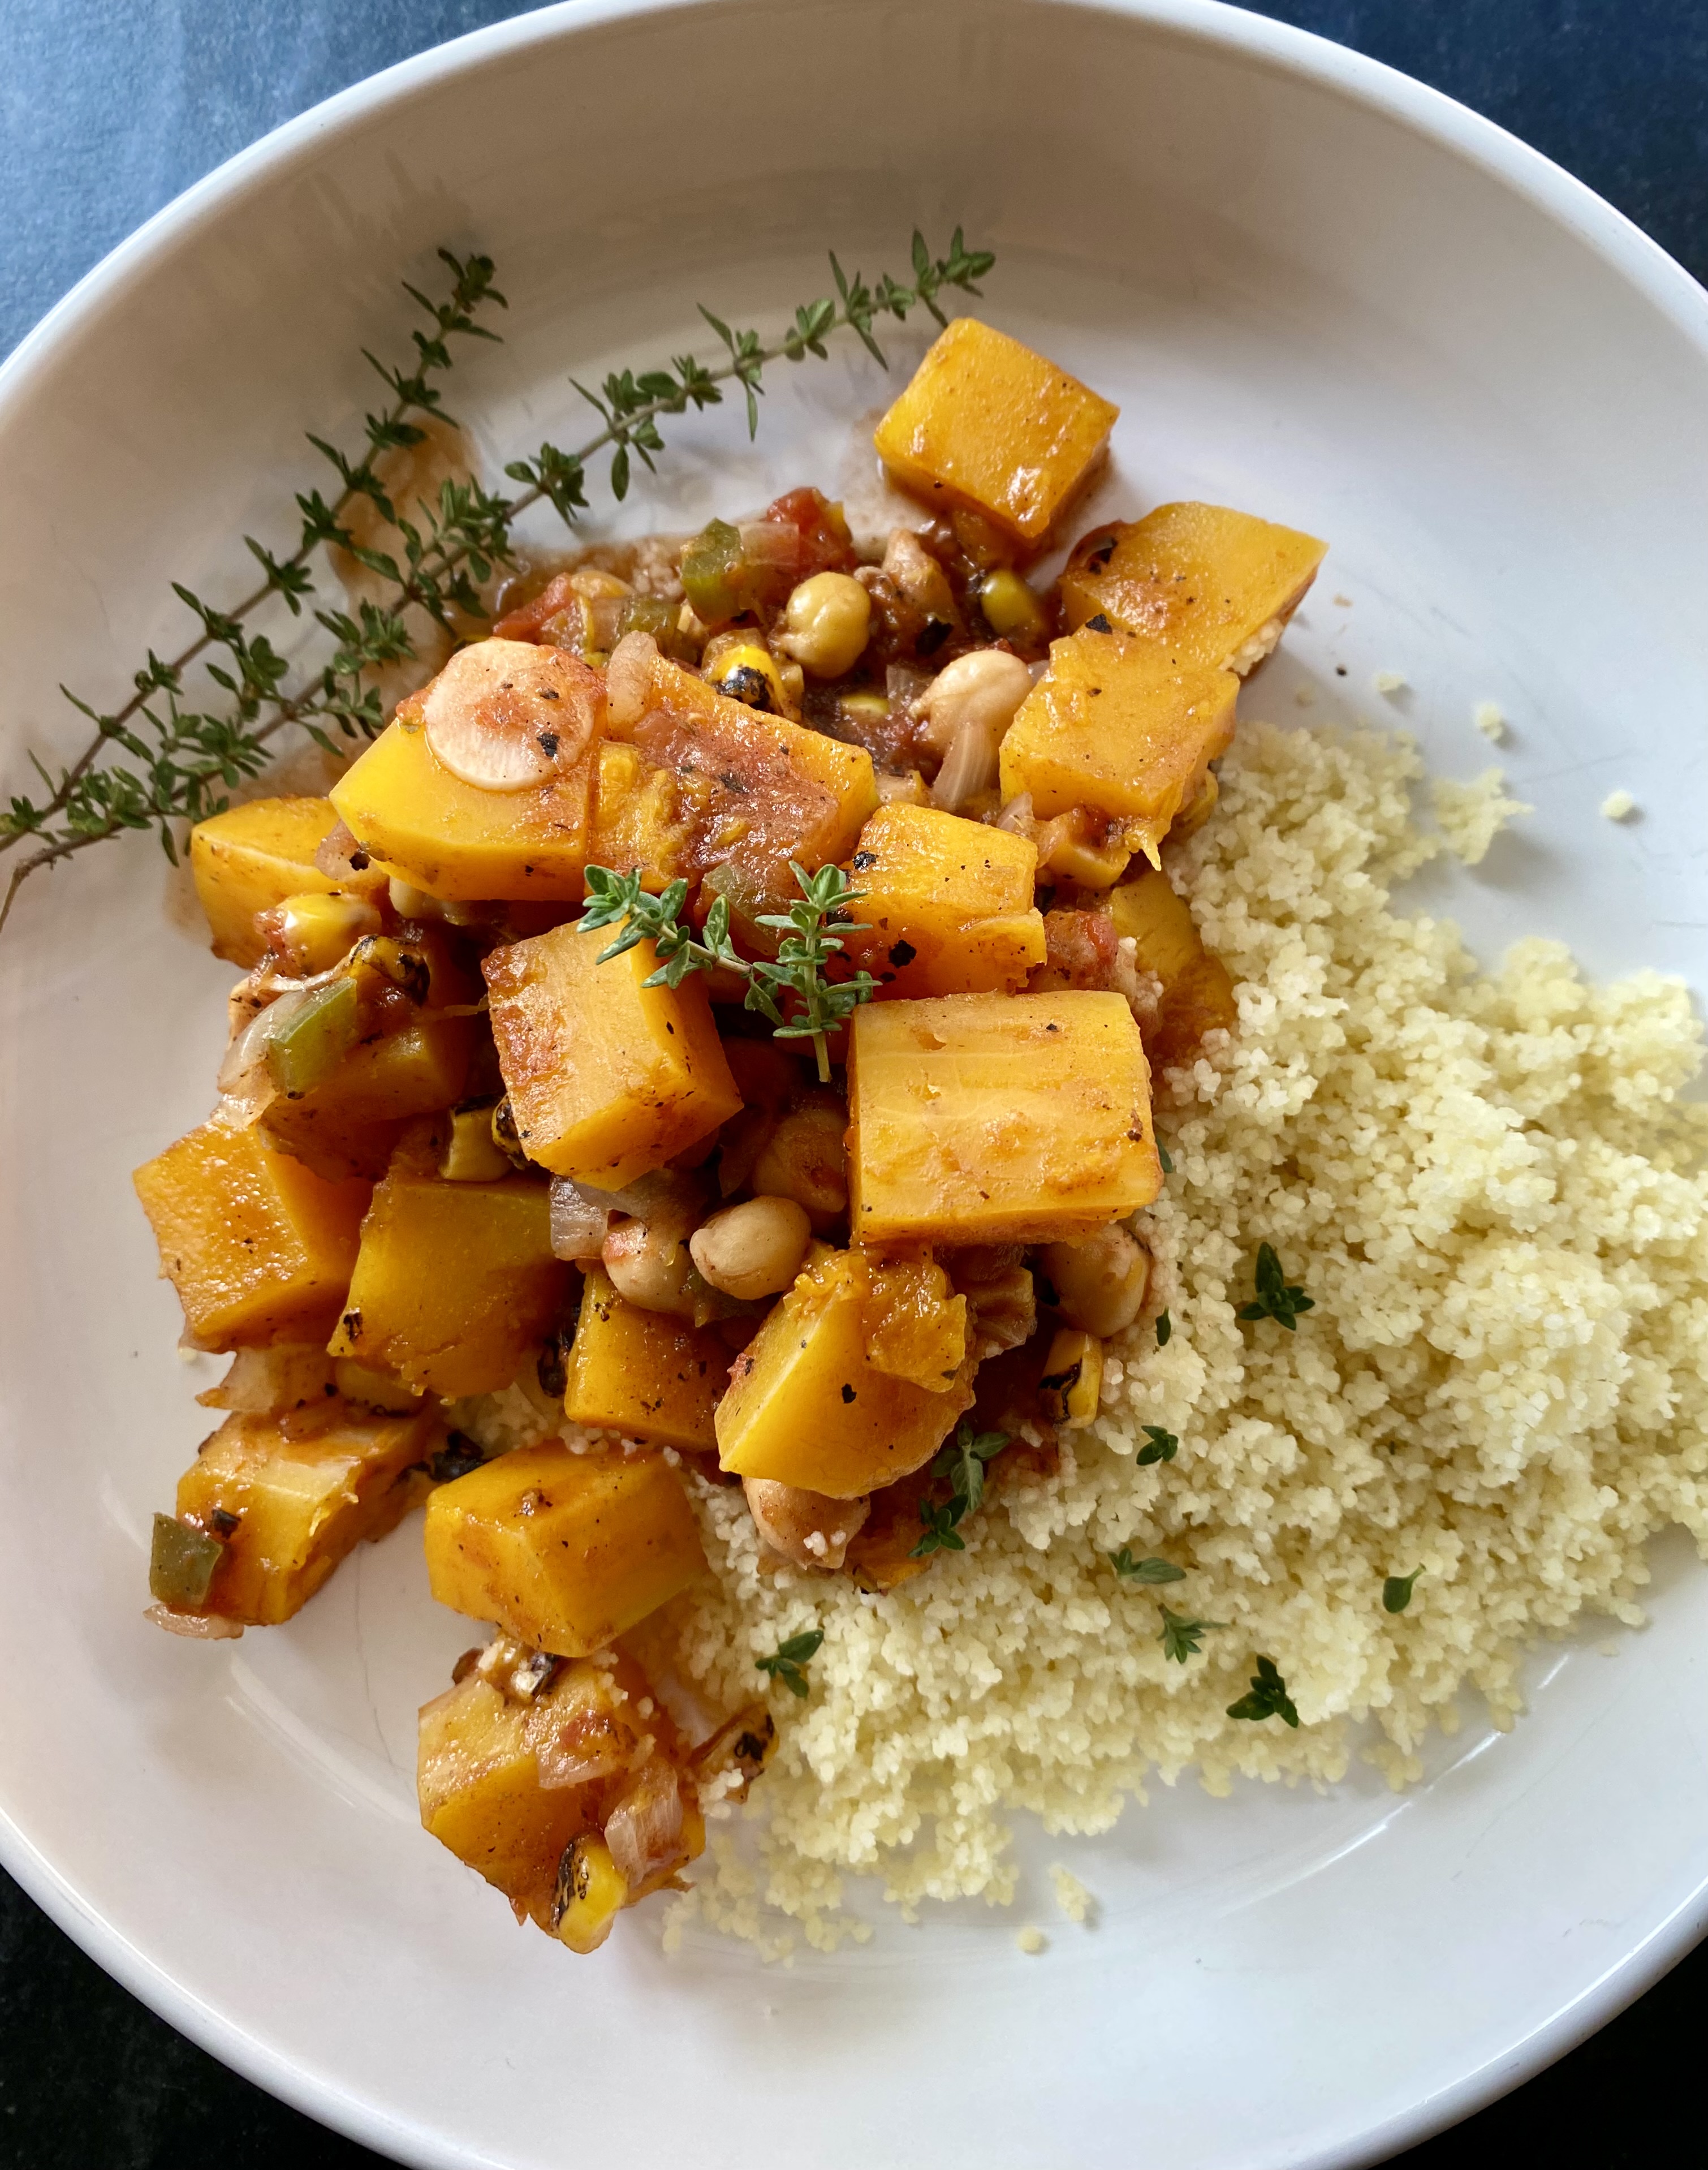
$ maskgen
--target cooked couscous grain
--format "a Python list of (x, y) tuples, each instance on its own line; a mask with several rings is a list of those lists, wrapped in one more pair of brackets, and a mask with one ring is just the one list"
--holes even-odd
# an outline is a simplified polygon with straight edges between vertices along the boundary
[[(1447, 923), (1393, 912), (1389, 889), (1441, 846), (1410, 823), (1419, 762), (1406, 740), (1246, 725), (1223, 770), (1219, 814), (1170, 859), (1172, 875), (1238, 983), (1240, 1029), (1157, 1082), (1157, 1119), (1176, 1173), (1140, 1221), (1174, 1331), (1161, 1348), (1149, 1313), (1111, 1345), (1100, 1419), (1065, 1446), (1055, 1475), (1000, 1489), (926, 1574), (886, 1595), (766, 1565), (739, 1490), (695, 1487), (715, 1580), (686, 1638), (689, 1669), (734, 1700), (753, 1692), (755, 1658), (814, 1625), (825, 1631), (806, 1702), (778, 1710), (783, 1740), (754, 1802), (758, 1872), (723, 1847), (688, 1905), (763, 1940), (781, 1908), (825, 1942), (846, 1871), (878, 1872), (907, 1913), (924, 1897), (1013, 1896), (1008, 1820), (1029, 1809), (1054, 1833), (1105, 1830), (1150, 1777), (1338, 1779), (1359, 1742), (1396, 1784), (1418, 1774), (1418, 1744), (1474, 1690), (1503, 1727), (1519, 1709), (1525, 1647), (1593, 1612), (1638, 1622), (1646, 1538), (1673, 1521), (1708, 1545), (1708, 1183), (1700, 1170), (1704, 1113), (1677, 1100), (1699, 1065), (1700, 1034), (1683, 985), (1647, 972), (1602, 989), (1587, 985), (1558, 943), (1529, 940), (1487, 975)], [(1165, 1660), (1156, 1594), (1118, 1581), (1108, 1555), (1124, 1545), (1187, 1569), (1169, 1597), (1217, 1628), (1184, 1665)], [(1293, 1333), (1239, 1318), (1263, 1241), (1315, 1300)], [(1300, 1711), (1300, 1729), (1229, 1719), (1258, 1652), (1273, 1656)], [(1453, 847), (1486, 842), (1512, 808), (1495, 771), (1460, 793)], [(1399, 1616), (1383, 1610), (1384, 1579), (1422, 1569), (1415, 1601)], [(1174, 1460), (1139, 1467), (1146, 1424), (1178, 1435)]]

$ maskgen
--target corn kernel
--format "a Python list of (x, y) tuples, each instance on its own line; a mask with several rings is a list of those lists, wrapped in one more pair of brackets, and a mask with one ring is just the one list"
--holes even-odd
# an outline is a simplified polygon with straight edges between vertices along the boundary
[(439, 1162), (438, 1172), (442, 1178), (451, 1182), (484, 1182), (501, 1180), (511, 1173), (512, 1161), (494, 1136), (492, 1109), (484, 1104), (456, 1109), (451, 1115), (450, 1135)]
[(1034, 592), (1017, 573), (1006, 569), (991, 572), (979, 586), (979, 601), (984, 617), (995, 634), (1027, 643), (1042, 643), (1048, 628), (1043, 611)]
[(1064, 1430), (1084, 1429), (1092, 1422), (1098, 1411), (1103, 1363), (1102, 1342), (1078, 1329), (1064, 1328), (1057, 1331), (1051, 1342), (1039, 1387), (1041, 1402), (1051, 1421)]
[(603, 1841), (588, 1834), (572, 1840), (560, 1860), (553, 1907), (557, 1935), (571, 1950), (584, 1955), (597, 1948), (607, 1938), (613, 1921), (627, 1900), (627, 1885)]
[(787, 715), (792, 707), (781, 670), (768, 649), (756, 640), (741, 639), (726, 644), (713, 642), (709, 647), (703, 667), (706, 676), (721, 692), (761, 711)]

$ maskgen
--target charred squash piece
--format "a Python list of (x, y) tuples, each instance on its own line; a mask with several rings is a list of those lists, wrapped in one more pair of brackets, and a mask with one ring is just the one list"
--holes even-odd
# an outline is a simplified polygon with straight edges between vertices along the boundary
[(261, 1126), (279, 1146), (330, 1181), (355, 1174), (374, 1179), (383, 1173), (404, 1123), (410, 1118), (448, 1109), (462, 1095), (474, 1043), (472, 1019), (429, 1016), (403, 1029), (355, 1047), (323, 1082), (296, 1098), (280, 1095), (260, 1115)]
[(568, 1292), (572, 1269), (555, 1259), (551, 1250), (549, 1195), (544, 1184), (523, 1178), (490, 1183), (451, 1182), (419, 1169), (406, 1139), (364, 1221), (348, 1298), (328, 1349), (335, 1358), (349, 1359), (413, 1387), (450, 1398), (493, 1391), (510, 1382), (528, 1351), (555, 1323)]
[(1245, 675), (1273, 649), (1316, 574), (1328, 546), (1313, 537), (1234, 510), (1194, 502), (1161, 505), (1137, 523), (1116, 523), (1093, 530), (1076, 545), (1059, 584), (1065, 623), (1076, 628), (1098, 613), (1174, 660)]
[(558, 1442), (511, 1451), (438, 1489), (429, 1502), (425, 1546), (430, 1588), (438, 1601), (476, 1618), (492, 1621), (536, 1649), (581, 1657), (601, 1649), (688, 1585), (705, 1565), (697, 1526), (678, 1477), (661, 1456), (577, 1455)]
[(371, 1192), (366, 1182), (328, 1183), (272, 1146), (259, 1132), (212, 1120), (199, 1127), (136, 1172), (133, 1181), (159, 1244), (163, 1270), (179, 1292), (189, 1334), (199, 1347), (224, 1350), (312, 1338), (329, 1332), (341, 1309), (356, 1258), (359, 1227)]
[(910, 382), (880, 422), (873, 441), (880, 457), (900, 485), (941, 508), (970, 507), (1024, 543), (1038, 546), (1080, 489), (1103, 450), (1119, 410), (1039, 355), (973, 318), (952, 321), (928, 350)]
[(915, 997), (1019, 989), (1045, 954), (1043, 921), (1033, 901), (1038, 853), (1027, 838), (931, 807), (894, 802), (880, 807), (863, 827), (851, 865), (851, 885), (861, 893), (851, 916), (867, 929), (846, 937), (846, 953), (851, 964), (871, 970), (885, 995)]
[(851, 1033), (851, 1211), (858, 1243), (990, 1243), (1046, 1241), (1088, 1231), (1154, 1200), (1162, 1182), (1150, 1118), (1149, 1070), (1139, 1031), (1124, 997), (1108, 991), (1065, 991), (1027, 996), (966, 995), (915, 1002), (872, 1003), (855, 1012)]
[(176, 1524), (221, 1547), (197, 1601), (185, 1602), (194, 1593), (173, 1576), (172, 1524), (157, 1533), (152, 1592), (169, 1610), (209, 1614), (243, 1625), (276, 1625), (294, 1615), (360, 1540), (384, 1536), (420, 1495), (407, 1478), (430, 1452), (436, 1420), (430, 1414), (385, 1417), (355, 1414), (340, 1401), (286, 1418), (235, 1414), (206, 1441), (177, 1488)]
[(702, 981), (691, 975), (677, 988), (644, 986), (658, 962), (650, 941), (600, 964), (608, 937), (582, 933), (574, 922), (494, 952), (485, 962), (492, 1028), (521, 1145), (531, 1160), (555, 1173), (604, 1189), (618, 1189), (718, 1129), (742, 1104), (717, 1034)]

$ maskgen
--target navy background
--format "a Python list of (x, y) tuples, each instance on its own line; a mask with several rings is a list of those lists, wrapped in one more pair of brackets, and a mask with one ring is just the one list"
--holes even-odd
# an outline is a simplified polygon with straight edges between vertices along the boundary
[[(144, 219), (225, 158), (315, 102), (398, 59), (521, 9), (487, 0), (0, 0), (0, 354), (8, 350), (72, 283)], [(1535, 144), (1624, 210), (1700, 278), (1708, 281), (1708, 0), (1273, 0), (1258, 10), (1351, 45), (1440, 88)], [(127, 1997), (0, 1875), (0, 2165), (19, 2170), (349, 2170), (378, 2159), (323, 2131), (224, 2070)], [(1551, 2071), (1467, 2124), (1401, 2157), (1409, 2170), (1444, 2170), (1485, 2156), (1569, 2170), (1635, 2170), (1659, 2158), (1702, 2160), (1699, 2073), (1708, 1956), (1705, 1945), (1614, 2024)]]

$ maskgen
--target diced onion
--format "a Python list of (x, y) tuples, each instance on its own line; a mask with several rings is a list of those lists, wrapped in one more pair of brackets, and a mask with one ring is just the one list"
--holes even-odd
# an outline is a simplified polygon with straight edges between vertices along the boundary
[(653, 670), (659, 655), (656, 643), (649, 634), (635, 630), (624, 635), (611, 652), (606, 669), (608, 719), (612, 728), (620, 732), (636, 725), (644, 712), (651, 688)]
[(800, 555), (799, 532), (785, 522), (767, 520), (743, 523), (739, 529), (742, 555), (750, 565), (780, 567), (793, 570), (798, 565)]
[(959, 725), (932, 788), (932, 797), (937, 806), (954, 811), (975, 795), (991, 788), (997, 782), (998, 751), (992, 734), (982, 720), (970, 717)]
[(554, 1258), (573, 1263), (598, 1258), (609, 1228), (610, 1210), (583, 1192), (572, 1180), (554, 1177), (550, 1191), (550, 1243)]
[(603, 1837), (615, 1863), (632, 1892), (654, 1875), (674, 1865), (682, 1856), (683, 1804), (675, 1772), (663, 1758), (654, 1756), (645, 1764), (607, 1820)]
[(245, 1125), (254, 1122), (278, 1093), (268, 1066), (267, 1050), (273, 1039), (311, 1001), (317, 987), (296, 986), (277, 995), (230, 1044), (216, 1078), (216, 1088), (228, 1104), (228, 1111)]

